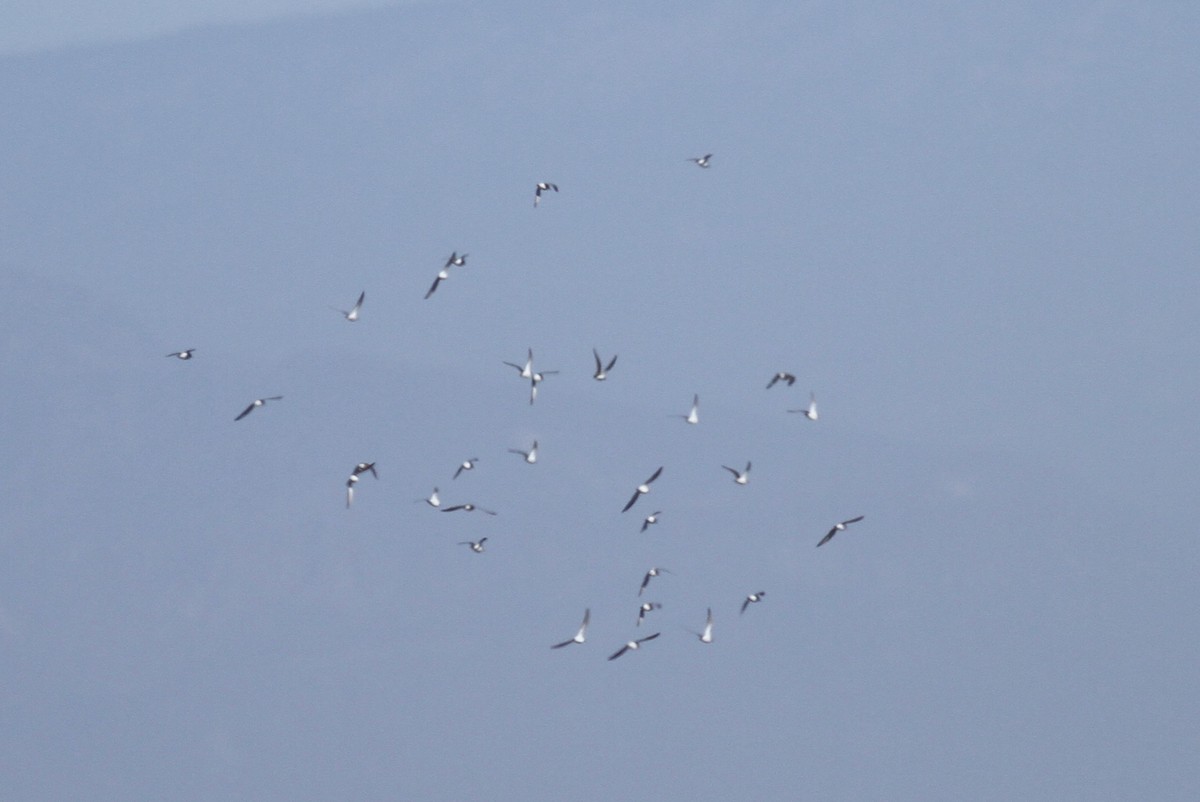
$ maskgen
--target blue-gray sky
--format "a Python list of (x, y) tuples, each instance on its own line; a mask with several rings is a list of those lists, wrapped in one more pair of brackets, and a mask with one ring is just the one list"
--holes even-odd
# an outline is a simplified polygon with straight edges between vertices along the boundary
[[(1068, 3), (922, 7), (761, 1), (658, 4), (436, 3), (205, 28), (0, 59), (0, 287), (9, 313), (0, 318), (4, 506), (0, 506), (0, 659), (4, 676), (0, 763), (13, 798), (92, 799), (1189, 799), (1198, 783), (1196, 456), (1197, 337), (1197, 11), (1175, 4)], [(510, 367), (531, 347), (548, 377), (535, 406)], [(656, 563), (673, 570), (650, 585), (662, 609), (635, 628), (640, 578)], [(441, 514), (418, 502), (436, 485), (447, 504), (474, 501), (499, 515)], [(379, 462), (346, 511), (345, 475), (361, 460)], [(452, 250), (471, 254), (428, 301), (421, 297)], [(591, 381), (592, 347), (621, 358), (605, 384)], [(593, 611), (587, 644), (549, 650), (575, 631), (584, 607)], [(629, 514), (618, 510), (657, 465), (664, 475)], [(606, 660), (630, 636), (662, 630), (642, 652)], [(867, 516), (819, 551), (813, 546), (835, 520)], [(739, 488), (720, 467), (751, 461), (752, 482)], [(508, 452), (538, 438), (542, 457), (533, 467)], [(822, 406), (817, 423), (792, 413), (812, 391)], [(350, 325), (337, 312), (366, 290), (362, 319)], [(244, 405), (267, 394), (285, 397), (235, 424)], [(542, 179), (562, 188), (533, 209), (533, 184)], [(796, 387), (763, 388), (776, 370), (796, 373)], [(693, 639), (711, 605), (717, 641)], [(701, 424), (682, 423), (694, 392), (701, 396)], [(663, 520), (643, 535), (640, 515), (657, 508)], [(768, 597), (741, 616), (741, 599), (762, 589)], [(479, 456), (477, 470), (451, 480), (459, 461)], [(457, 544), (488, 536), (483, 555)], [(163, 355), (196, 347), (189, 363)], [(711, 151), (711, 170), (687, 161)]]
[(0, 0), (0, 11), (5, 23), (0, 29), (0, 54), (26, 53), (89, 44), (124, 42), (176, 32), (187, 28), (259, 21), (285, 16), (334, 12), (366, 8), (409, 4), (413, 0), (208, 0), (202, 3), (186, 2), (179, 0), (109, 0), (86, 3), (51, 0), (40, 2), (33, 0)]

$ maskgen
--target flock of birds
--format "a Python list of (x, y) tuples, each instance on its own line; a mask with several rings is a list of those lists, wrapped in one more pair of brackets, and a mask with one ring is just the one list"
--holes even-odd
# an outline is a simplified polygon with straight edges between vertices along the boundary
[[(560, 370), (535, 370), (533, 348), (528, 348), (524, 363), (502, 361), (505, 365), (515, 370), (520, 378), (529, 383), (529, 404), (533, 405), (537, 399), (539, 386), (547, 376), (558, 374)], [(416, 500), (442, 512), (481, 512), (491, 517), (498, 514), (471, 502), (443, 506), (439, 488), (435, 486), (429, 497)], [(356, 488), (362, 476), (368, 473), (378, 480), (375, 462), (361, 462), (354, 467), (345, 483), (345, 508), (353, 507)], [(449, 277), (451, 268), (465, 266), (468, 254), (455, 251), (448, 258), (424, 296), (427, 301)], [(643, 496), (650, 493), (654, 482), (662, 475), (664, 467), (660, 466), (644, 481), (637, 485), (620, 513), (630, 511)], [(607, 381), (617, 362), (617, 354), (605, 360), (597, 350), (592, 349), (595, 368), (591, 378), (597, 381)], [(586, 642), (592, 611), (587, 607), (577, 632), (570, 638), (554, 644), (549, 648), (558, 649)], [(659, 637), (660, 631), (629, 640), (609, 656), (608, 660), (615, 660)], [(817, 547), (823, 546), (848, 527), (863, 520), (863, 514), (836, 522), (817, 543)], [(703, 645), (713, 643), (714, 620), (712, 608), (708, 607), (704, 629), (692, 632)], [(276, 395), (254, 399), (233, 420), (240, 421), (269, 402), (282, 400), (283, 396)], [(366, 294), (363, 290), (350, 310), (334, 308), (350, 323), (360, 320)], [(743, 469), (722, 465), (731, 475), (735, 484), (744, 486), (749, 482), (752, 463), (748, 460)], [(808, 405), (786, 412), (803, 414), (810, 422), (819, 420), (815, 393), (810, 393)], [(531, 465), (537, 463), (539, 443), (535, 438), (529, 449), (507, 449)], [(655, 565), (645, 572), (637, 596), (641, 598), (653, 579), (671, 571)], [(663, 607), (660, 602), (644, 601), (639, 604), (635, 627), (640, 627), (649, 614)], [(774, 374), (765, 387), (769, 390), (781, 382), (790, 388), (798, 380), (794, 374), (781, 370)], [(550, 182), (536, 182), (533, 204), (536, 209), (540, 204), (544, 193), (559, 192), (558, 186)], [(700, 400), (697, 393), (687, 414), (674, 415), (690, 425), (698, 425)], [(739, 614), (744, 615), (749, 606), (763, 601), (767, 594), (762, 590), (747, 594), (742, 601)], [(457, 480), (464, 472), (473, 471), (480, 460), (474, 457), (460, 462), (451, 479)], [(458, 541), (457, 545), (466, 546), (474, 553), (484, 553), (488, 537), (482, 537), (477, 540)], [(656, 510), (643, 516), (640, 532), (644, 532), (657, 522), (662, 511)], [(193, 360), (197, 348), (190, 348), (165, 355), (182, 361)], [(711, 167), (712, 153), (687, 160), (704, 169)]]

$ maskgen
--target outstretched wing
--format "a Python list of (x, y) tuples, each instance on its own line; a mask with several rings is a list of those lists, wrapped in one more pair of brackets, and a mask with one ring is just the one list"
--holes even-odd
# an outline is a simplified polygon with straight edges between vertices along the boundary
[(627, 644), (610, 656), (608, 658), (609, 661), (615, 660), (623, 655), (631, 648)]

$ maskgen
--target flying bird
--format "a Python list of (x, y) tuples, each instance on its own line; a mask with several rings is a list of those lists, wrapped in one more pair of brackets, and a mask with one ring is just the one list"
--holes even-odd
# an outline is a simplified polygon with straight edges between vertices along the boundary
[(596, 369), (593, 378), (598, 381), (602, 381), (606, 380), (608, 371), (611, 371), (617, 360), (617, 355), (614, 355), (607, 365), (604, 365), (600, 356), (594, 347), (593, 351)]
[(441, 501), (439, 495), (439, 491), (437, 487), (433, 487), (433, 491), (429, 497), (424, 499), (418, 499), (416, 503), (423, 502), (434, 508), (439, 508), (441, 505)]
[(379, 478), (375, 467), (376, 463), (372, 462), (370, 463), (360, 463), (356, 465), (352, 473), (357, 477), (369, 471), (377, 480)]
[(687, 627), (687, 631), (695, 635), (702, 643), (709, 644), (713, 642), (713, 637), (712, 633), (713, 627), (713, 618), (711, 608), (708, 608), (706, 622), (705, 626), (702, 632), (698, 632)]
[(748, 461), (744, 471), (740, 472), (731, 467), (722, 465), (721, 467), (728, 471), (733, 475), (735, 484), (744, 485), (748, 483), (748, 474), (751, 468), (751, 463)]
[(657, 567), (652, 567), (645, 575), (641, 584), (638, 595), (641, 596), (651, 579), (659, 576), (664, 573), (671, 573), (668, 569)]
[(239, 421), (251, 413), (255, 409), (265, 405), (267, 401), (277, 400), (281, 400), (283, 396), (275, 396), (271, 397), (268, 397), (256, 399), (241, 412), (235, 419), (235, 421)]
[(760, 602), (765, 596), (765, 591), (759, 591), (759, 592), (748, 595), (742, 603), (740, 614), (744, 614), (747, 608), (750, 604)]
[(810, 393), (810, 403), (806, 408), (798, 409), (790, 409), (786, 412), (793, 413), (803, 413), (805, 417), (812, 421), (818, 420), (818, 415), (817, 404), (815, 400), (815, 394)]
[(650, 490), (650, 484), (654, 482), (659, 476), (664, 468), (661, 465), (652, 475), (651, 477), (642, 484), (638, 486), (633, 495), (621, 511), (624, 512), (631, 508), (641, 495), (648, 493)]
[(523, 457), (524, 461), (530, 464), (536, 463), (537, 459), (538, 441), (535, 439), (529, 452), (518, 449), (508, 449), (509, 453), (519, 454)]
[(185, 361), (191, 359), (196, 349), (192, 348), (177, 352), (167, 354), (166, 357), (174, 357), (180, 360)]
[(473, 552), (477, 553), (481, 553), (485, 551), (484, 545), (488, 539), (486, 536), (477, 541), (466, 541), (458, 542), (458, 545), (468, 545)]
[(434, 281), (423, 298), (428, 300), (435, 292), (442, 281), (449, 278), (449, 267), (445, 267), (437, 273)]
[(559, 370), (547, 370), (549, 371), (533, 372), (531, 378), (530, 404), (532, 405), (536, 399), (538, 391), (538, 384), (544, 380), (545, 376), (559, 373)]
[(769, 389), (779, 382), (784, 381), (790, 387), (796, 382), (796, 376), (787, 372), (777, 372), (771, 379), (765, 389)]
[(535, 194), (534, 207), (537, 208), (540, 202), (541, 196), (544, 191), (553, 191), (557, 193), (559, 191), (557, 185), (549, 182), (538, 182), (535, 187)]
[(365, 297), (365, 291), (362, 291), (356, 303), (352, 309), (348, 311), (344, 310), (337, 310), (344, 316), (347, 321), (354, 322), (358, 320), (360, 311)]
[(478, 456), (462, 462), (458, 467), (452, 478), (456, 480), (463, 471), (473, 470), (479, 460)]
[(576, 643), (581, 644), (585, 642), (586, 638), (586, 632), (590, 619), (590, 607), (585, 612), (582, 623), (574, 637), (568, 640), (552, 645), (551, 649), (558, 649)]
[(709, 153), (701, 157), (687, 159), (702, 168), (706, 168), (710, 167), (710, 161), (713, 154)]
[(842, 521), (834, 525), (818, 543), (817, 548), (829, 541), (839, 532), (846, 530), (848, 525), (863, 520), (865, 516), (861, 515), (856, 517)]
[(530, 347), (528, 354), (526, 363), (522, 366), (515, 363), (504, 361), (503, 364), (510, 366), (517, 370), (521, 378), (528, 379), (533, 379), (532, 363), (533, 359), (532, 350)]
[(464, 265), (468, 254), (457, 254), (457, 252), (453, 252), (446, 262), (442, 269), (438, 272), (433, 283), (424, 297), (428, 300), (437, 289), (441, 282), (449, 278), (449, 268)]
[(644, 602), (639, 607), (639, 612), (636, 624), (639, 627), (647, 613), (657, 609), (661, 609), (662, 605), (660, 603)]
[(709, 644), (713, 642), (713, 618), (711, 608), (708, 607), (706, 623), (703, 632), (698, 634), (699, 639), (702, 643)]
[(657, 523), (658, 517), (661, 513), (661, 511), (655, 511), (644, 518), (640, 532), (645, 532), (649, 526)]
[(452, 512), (461, 510), (470, 512), (475, 511), (480, 511), (486, 514), (495, 516), (497, 513), (488, 509), (483, 508), (471, 503), (462, 504), (453, 506), (442, 509), (443, 512)]
[(684, 419), (689, 424), (695, 425), (699, 422), (698, 411), (698, 395), (694, 395), (692, 407), (687, 415), (674, 415), (671, 417), (678, 417)]
[(629, 641), (620, 649), (608, 658), (609, 661), (615, 660), (625, 654), (627, 651), (639, 649), (642, 643), (659, 637), (660, 632), (635, 640)]
[(438, 291), (438, 285), (450, 277), (450, 271), (443, 268), (442, 270), (438, 270), (438, 274), (435, 280), (433, 278), (433, 283), (425, 294), (425, 300), (430, 299), (430, 295)]
[(359, 481), (358, 474), (352, 474), (348, 479), (346, 483), (347, 492), (346, 495), (346, 508), (350, 509), (353, 501), (355, 484)]

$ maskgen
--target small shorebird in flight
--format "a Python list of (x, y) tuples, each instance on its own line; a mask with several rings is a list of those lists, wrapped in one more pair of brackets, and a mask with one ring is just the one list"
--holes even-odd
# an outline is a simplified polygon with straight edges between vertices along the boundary
[(424, 297), (428, 300), (437, 289), (441, 282), (449, 278), (449, 271), (451, 267), (460, 266), (465, 265), (465, 260), (468, 254), (459, 255), (457, 252), (453, 252), (443, 267), (437, 274), (434, 281)]
[(645, 575), (641, 584), (638, 594), (640, 597), (648, 585), (651, 579), (659, 576), (664, 573), (672, 573), (668, 570), (660, 567), (652, 567)]
[(533, 357), (531, 348), (529, 348), (526, 363), (522, 366), (515, 363), (504, 361), (503, 364), (510, 366), (517, 370), (521, 378), (532, 380), (534, 374), (532, 368)]
[(480, 511), (486, 514), (495, 516), (497, 513), (491, 510), (480, 507), (472, 503), (467, 503), (453, 506), (442, 509), (443, 512), (451, 512), (460, 510), (469, 512), (476, 511)]
[(765, 591), (759, 591), (759, 592), (748, 595), (742, 603), (740, 614), (744, 614), (747, 608), (750, 604), (760, 602), (765, 596)]
[(798, 409), (790, 409), (786, 412), (793, 413), (803, 413), (806, 418), (812, 421), (818, 420), (818, 415), (817, 404), (815, 400), (815, 394), (810, 393), (810, 403), (806, 408)]
[(777, 383), (781, 381), (785, 382), (790, 388), (796, 381), (796, 376), (787, 372), (777, 372), (771, 379), (765, 389), (769, 389)]
[(638, 486), (633, 495), (621, 511), (624, 512), (631, 508), (641, 495), (647, 494), (650, 490), (650, 485), (659, 477), (663, 470), (661, 465), (644, 483)]
[(536, 463), (537, 459), (538, 441), (535, 439), (529, 451), (525, 451), (518, 449), (508, 449), (509, 453), (517, 454), (522, 456), (525, 462), (532, 464)]
[(359, 481), (358, 474), (352, 474), (348, 479), (346, 483), (347, 492), (346, 495), (346, 508), (350, 509), (353, 501), (355, 484)]
[(640, 605), (638, 617), (636, 624), (639, 627), (647, 613), (657, 609), (661, 609), (662, 605), (660, 603), (652, 602), (645, 602)]
[(416, 503), (423, 502), (434, 508), (439, 508), (441, 505), (441, 501), (439, 495), (439, 491), (437, 487), (433, 487), (433, 491), (429, 497), (424, 499), (418, 499)]
[(430, 295), (438, 291), (438, 285), (450, 277), (450, 268), (443, 268), (438, 271), (438, 275), (433, 279), (433, 283), (425, 294), (425, 300), (430, 299)]
[(644, 518), (640, 532), (645, 532), (648, 527), (657, 523), (659, 515), (661, 515), (661, 511), (655, 511)]
[(372, 462), (370, 463), (360, 463), (356, 465), (353, 471), (353, 475), (357, 477), (369, 471), (378, 480), (378, 475), (375, 467), (376, 463)]
[(642, 643), (657, 638), (662, 633), (654, 633), (654, 634), (638, 639), (627, 642), (624, 646), (608, 658), (609, 661), (615, 660), (625, 654), (627, 651), (639, 649)]
[(535, 187), (535, 194), (534, 207), (537, 208), (540, 202), (541, 196), (544, 191), (550, 191), (559, 192), (558, 188), (556, 184), (548, 182), (538, 182)]
[(702, 168), (706, 168), (710, 167), (710, 161), (713, 154), (709, 153), (701, 157), (687, 159)]
[(281, 400), (283, 396), (274, 396), (257, 399), (255, 400), (242, 411), (234, 420), (238, 421), (250, 414), (256, 408), (264, 406), (267, 401), (277, 400)]
[(856, 517), (842, 521), (834, 525), (818, 543), (817, 547), (823, 545), (832, 539), (838, 532), (845, 531), (848, 525), (863, 520), (865, 516), (861, 515)]
[(486, 536), (477, 541), (466, 541), (458, 542), (458, 545), (468, 545), (473, 552), (477, 553), (481, 553), (485, 551), (484, 545), (488, 539)]
[(337, 310), (344, 316), (347, 321), (354, 322), (358, 320), (361, 308), (365, 298), (365, 291), (362, 291), (354, 307), (350, 310)]
[(452, 478), (457, 479), (462, 472), (466, 471), (473, 470), (479, 460), (478, 456), (470, 459), (463, 461), (458, 467)]
[(708, 608), (707, 615), (706, 624), (702, 632), (696, 632), (689, 629), (688, 631), (697, 636), (702, 643), (709, 644), (713, 642), (713, 618), (711, 608)]
[(678, 417), (684, 419), (688, 424), (697, 425), (699, 420), (698, 413), (698, 394), (694, 395), (692, 407), (687, 415), (674, 415), (671, 417)]
[(177, 352), (167, 354), (166, 357), (174, 357), (180, 360), (185, 361), (194, 357), (192, 356), (196, 349), (192, 348)]
[(576, 643), (581, 644), (585, 642), (586, 638), (586, 632), (590, 619), (590, 607), (585, 612), (582, 623), (574, 637), (568, 640), (553, 645), (549, 648), (558, 649)]
[(536, 399), (538, 391), (538, 384), (544, 380), (545, 376), (550, 375), (558, 374), (559, 370), (547, 370), (549, 371), (533, 372), (531, 378), (530, 403), (532, 406)]
[(728, 471), (733, 475), (735, 484), (744, 485), (748, 483), (748, 474), (751, 468), (751, 463), (748, 461), (744, 471), (740, 472), (731, 467), (722, 465), (721, 467)]
[(608, 372), (611, 371), (617, 360), (617, 355), (614, 355), (607, 365), (604, 365), (599, 354), (594, 347), (593, 351), (596, 369), (593, 378), (598, 381), (602, 381), (606, 380)]

